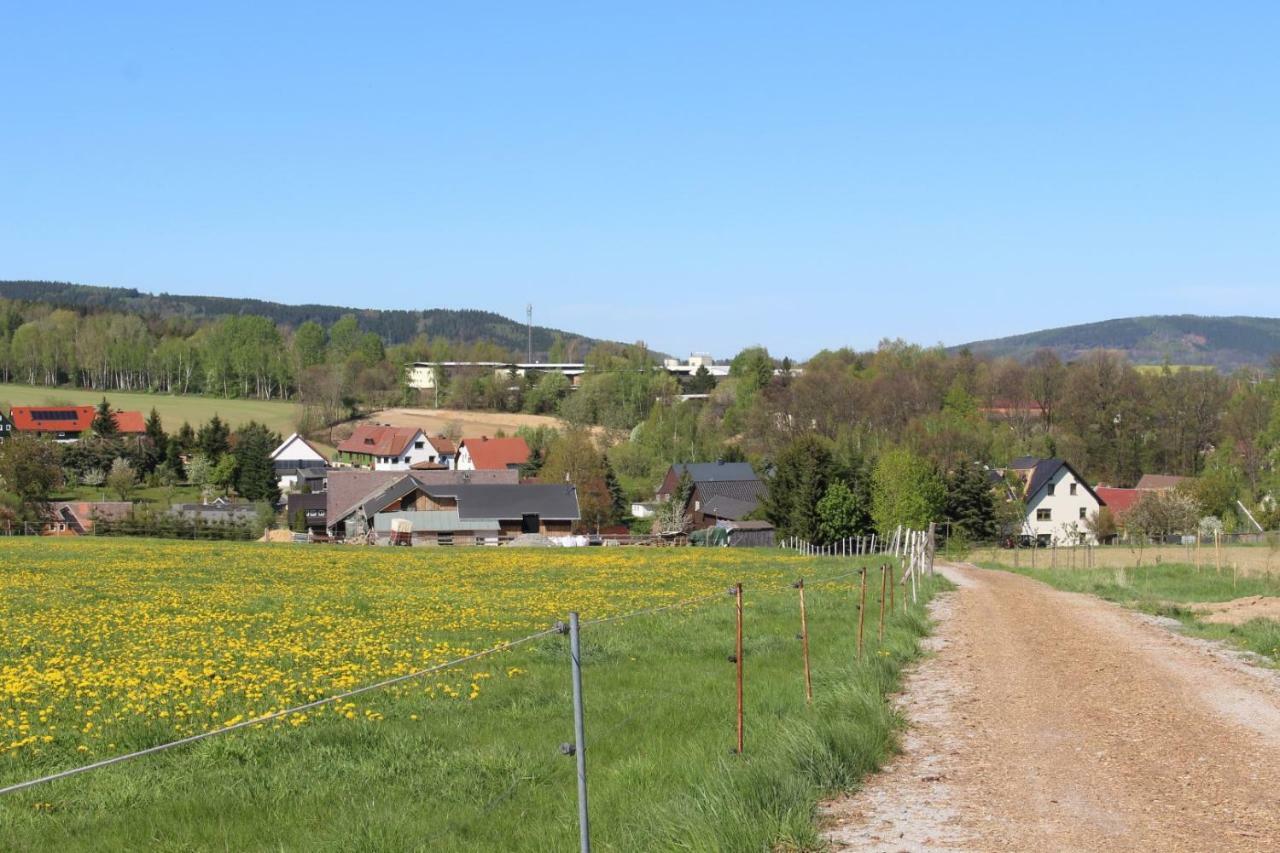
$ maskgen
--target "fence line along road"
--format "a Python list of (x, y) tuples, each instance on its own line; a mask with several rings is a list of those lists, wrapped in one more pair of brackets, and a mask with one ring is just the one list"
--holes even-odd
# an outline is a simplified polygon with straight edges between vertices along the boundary
[[(467, 655), (422, 669), (351, 689), (340, 693), (208, 731), (17, 783), (0, 788), (0, 796), (16, 793), (49, 783), (254, 726), (258, 726), (299, 713), (414, 680), (472, 661), (513, 649), (536, 640), (565, 633), (565, 625), (558, 623), (552, 627)], [(710, 594), (667, 604), (581, 622), (581, 626), (596, 626), (638, 617), (699, 605), (725, 596), (724, 590)], [(860, 567), (851, 571), (807, 581), (809, 585), (829, 584), (861, 574), (866, 568)], [(904, 584), (926, 565), (916, 563), (916, 555), (903, 554), (912, 558), (900, 582)], [(788, 581), (758, 588), (757, 592), (776, 592), (793, 588), (793, 582)], [(917, 555), (923, 558), (927, 549), (921, 548)], [(932, 569), (930, 556), (928, 570)]]

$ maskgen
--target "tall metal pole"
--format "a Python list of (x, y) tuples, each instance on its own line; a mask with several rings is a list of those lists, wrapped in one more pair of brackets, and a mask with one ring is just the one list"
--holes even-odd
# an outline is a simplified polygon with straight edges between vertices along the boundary
[(743, 615), (743, 601), (742, 584), (738, 582), (735, 586), (736, 612), (736, 652), (735, 657), (737, 681), (736, 691), (737, 705), (737, 753), (742, 755), (744, 748), (744, 682)]
[(579, 613), (570, 612), (570, 646), (572, 669), (574, 715), (575, 749), (577, 772), (578, 803), (581, 853), (590, 853), (590, 843), (585, 756), (585, 740), (579, 621)]

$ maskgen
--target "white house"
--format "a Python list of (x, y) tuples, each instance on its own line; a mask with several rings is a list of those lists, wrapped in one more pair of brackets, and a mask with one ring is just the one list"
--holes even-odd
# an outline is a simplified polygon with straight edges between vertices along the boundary
[(1087, 520), (1106, 504), (1071, 465), (1062, 459), (1042, 459), (1024, 456), (1010, 464), (1010, 471), (1018, 476), (1024, 485), (1022, 496), (1026, 514), (1021, 535), (1034, 538), (1042, 545), (1093, 544), (1097, 542), (1088, 529)]
[(274, 450), (270, 457), (276, 474), (279, 479), (279, 487), (282, 494), (288, 493), (308, 469), (325, 469), (330, 463), (326, 456), (296, 432), (284, 440), (281, 445)]
[(413, 427), (394, 427), (389, 425), (365, 423), (358, 426), (351, 436), (338, 445), (339, 460), (348, 464), (380, 470), (409, 470), (417, 465), (448, 465), (421, 429)]

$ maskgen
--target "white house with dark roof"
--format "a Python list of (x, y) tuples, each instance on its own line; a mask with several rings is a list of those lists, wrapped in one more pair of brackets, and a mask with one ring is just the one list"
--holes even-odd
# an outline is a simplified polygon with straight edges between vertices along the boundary
[(1025, 508), (1022, 536), (1035, 538), (1041, 545), (1097, 544), (1088, 528), (1086, 520), (1106, 504), (1074, 468), (1064, 460), (1055, 458), (1023, 457), (1015, 460), (1008, 468), (1023, 484), (1021, 498)]
[(275, 473), (279, 480), (279, 488), (282, 495), (287, 494), (303, 480), (309, 481), (313, 491), (318, 491), (314, 487), (317, 472), (323, 472), (330, 462), (323, 453), (299, 434), (294, 433), (284, 440), (273, 452), (270, 457)]

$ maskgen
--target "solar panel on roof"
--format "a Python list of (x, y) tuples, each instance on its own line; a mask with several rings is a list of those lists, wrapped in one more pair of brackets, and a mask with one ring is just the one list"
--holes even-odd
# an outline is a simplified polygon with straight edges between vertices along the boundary
[(78, 419), (78, 413), (74, 411), (58, 410), (32, 410), (31, 414), (32, 420), (74, 420)]

